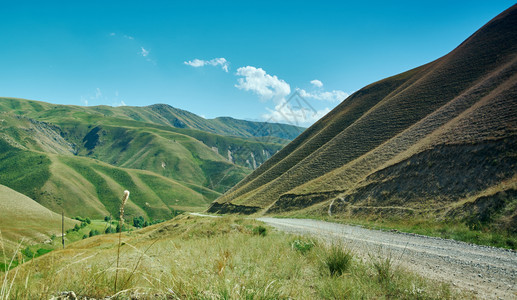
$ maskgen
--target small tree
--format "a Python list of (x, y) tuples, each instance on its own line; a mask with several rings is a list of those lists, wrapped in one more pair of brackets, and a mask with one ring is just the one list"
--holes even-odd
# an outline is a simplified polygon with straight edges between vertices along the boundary
[(21, 251), (23, 255), (24, 255), (29, 258), (33, 258), (34, 256), (34, 254), (32, 250), (27, 246), (24, 250)]
[(133, 226), (139, 228), (145, 227), (144, 225), (145, 223), (144, 218), (141, 216), (134, 218), (133, 221)]

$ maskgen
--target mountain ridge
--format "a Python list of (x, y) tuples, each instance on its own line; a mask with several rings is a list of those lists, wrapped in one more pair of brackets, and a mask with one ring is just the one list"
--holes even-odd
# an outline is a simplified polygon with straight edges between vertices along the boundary
[[(214, 199), (279, 150), (289, 140), (274, 136), (250, 136), (249, 129), (265, 124), (242, 121), (247, 127), (240, 128), (235, 126), (235, 135), (224, 135), (201, 130), (193, 127), (212, 126), (212, 131), (230, 133), (189, 112), (162, 105), (157, 107), (171, 112), (185, 115), (182, 120), (192, 122), (191, 127), (178, 128), (171, 125), (166, 113), (159, 114), (145, 107), (116, 107), (100, 106), (90, 107), (59, 105), (37, 101), (11, 98), (0, 98), (0, 144), (2, 159), (0, 163), (0, 182), (26, 195), (54, 211), (64, 209), (67, 215), (81, 215), (99, 218), (109, 214), (116, 215), (118, 211), (114, 204), (118, 201), (120, 190), (131, 189), (135, 203), (130, 203), (128, 214), (157, 219), (168, 218), (176, 209), (203, 210)], [(301, 128), (277, 123), (270, 132), (274, 134), (275, 129), (281, 136), (284, 127), (293, 134)], [(30, 169), (34, 179), (29, 182), (22, 169)], [(195, 122), (206, 122), (199, 126)]]
[[(452, 215), (439, 210), (448, 205), (452, 211), (456, 201), (476, 201), (476, 195), (496, 186), (502, 181), (510, 181), (509, 188), (500, 187), (500, 191), (510, 191), (515, 182), (514, 169), (516, 163), (511, 150), (516, 139), (517, 39), (517, 8), (513, 6), (486, 24), (450, 53), (430, 63), (368, 85), (349, 97), (247, 177), (213, 203), (209, 211), (216, 212), (277, 213), (302, 210), (317, 214), (330, 213), (330, 207), (345, 215), (368, 215), (369, 210), (375, 216), (386, 207), (397, 207), (399, 215), (405, 215), (408, 204), (416, 215), (425, 214), (424, 209), (432, 209), (440, 218)], [(449, 163), (441, 166), (447, 169), (444, 173), (462, 180), (479, 180), (481, 174), (497, 177), (492, 186), (480, 185), (475, 187), (456, 181), (447, 183), (462, 187), (447, 195), (438, 173), (416, 155), (429, 151), (421, 156), (440, 166), (438, 158)], [(514, 213), (505, 211), (513, 200), (493, 211), (480, 211), (494, 216), (488, 223), (500, 222), (507, 228), (517, 220)], [(480, 163), (487, 171), (474, 167), (468, 168), (469, 160), (475, 160), (477, 156), (468, 156), (468, 152), (462, 148), (485, 153)], [(430, 187), (418, 173), (435, 176), (428, 179), (436, 186)], [(402, 179), (421, 183), (410, 187), (403, 188)], [(396, 167), (403, 163), (420, 165), (412, 169)], [(462, 169), (466, 176), (448, 170), (452, 166)], [(415, 173), (413, 178), (403, 177), (402, 171)], [(458, 160), (464, 159), (460, 165), (454, 164), (455, 152), (459, 155)], [(460, 148), (446, 147), (450, 144), (460, 144)], [(391, 178), (394, 185), (382, 185)], [(477, 176), (471, 173), (473, 168), (480, 172)], [(491, 161), (499, 162), (496, 167), (491, 166)], [(410, 194), (417, 190), (418, 198)], [(480, 144), (476, 147), (470, 148), (469, 144)], [(386, 174), (376, 178), (374, 174)]]

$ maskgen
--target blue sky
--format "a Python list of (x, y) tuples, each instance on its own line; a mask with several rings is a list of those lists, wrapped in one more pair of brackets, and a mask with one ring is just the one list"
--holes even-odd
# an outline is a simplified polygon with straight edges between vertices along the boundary
[[(346, 1), (47, 1), (1, 1), (0, 41), (0, 96), (24, 98), (62, 104), (87, 105), (122, 105), (141, 106), (164, 103), (210, 118), (222, 116), (253, 120), (266, 120), (309, 125), (337, 105), (343, 98), (368, 84), (426, 63), (445, 55), (492, 18), (512, 5), (512, 1)], [(310, 106), (310, 113), (303, 119), (292, 120), (286, 117), (286, 107), (296, 114), (304, 111), (290, 106), (286, 99), (296, 90)]]

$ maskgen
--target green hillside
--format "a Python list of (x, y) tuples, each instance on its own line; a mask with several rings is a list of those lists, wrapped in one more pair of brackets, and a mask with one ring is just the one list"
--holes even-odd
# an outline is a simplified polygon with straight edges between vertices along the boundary
[(302, 210), (306, 214), (375, 218), (390, 217), (459, 220), (467, 224), (478, 224), (504, 230), (515, 230), (517, 223), (515, 191), (517, 187), (517, 39), (517, 7), (512, 7), (479, 30), (449, 54), (428, 64), (369, 85), (353, 94), (238, 184), (213, 203), (209, 211), (217, 212), (264, 213), (282, 213)]
[[(121, 191), (127, 189), (131, 191), (131, 196), (128, 215), (156, 219), (169, 218), (174, 210), (203, 210), (215, 199), (283, 147), (289, 136), (302, 128), (272, 123), (272, 129), (265, 134), (258, 131), (255, 138), (250, 132), (263, 124), (226, 118), (206, 120), (193, 114), (163, 105), (156, 105), (145, 107), (81, 107), (10, 98), (0, 98), (0, 183), (26, 195), (54, 211), (64, 210), (68, 216), (78, 215), (99, 218), (109, 214), (117, 215)], [(173, 115), (182, 116), (182, 122), (190, 126), (174, 126)], [(232, 128), (234, 135), (221, 135), (213, 132), (226, 133)]]
[[(17, 249), (18, 243), (22, 242), (22, 245), (34, 243), (42, 243), (48, 240), (51, 235), (57, 235), (61, 234), (61, 215), (55, 213), (44, 207), (28, 197), (9, 188), (1, 184), (0, 187), (0, 216), (1, 242), (6, 253), (0, 253), (0, 257), (11, 254)], [(69, 229), (79, 222), (65, 217), (65, 230)]]

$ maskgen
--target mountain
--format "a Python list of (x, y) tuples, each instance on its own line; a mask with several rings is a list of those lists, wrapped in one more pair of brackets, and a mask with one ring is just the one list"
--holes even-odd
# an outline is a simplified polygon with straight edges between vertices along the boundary
[(0, 183), (28, 196), (51, 210), (58, 211), (64, 210), (67, 215), (78, 216), (102, 217), (109, 214), (118, 215), (118, 205), (123, 189), (129, 189), (131, 193), (128, 214), (157, 219), (169, 218), (174, 209), (203, 210), (215, 199), (284, 146), (302, 128), (289, 125), (242, 121), (229, 118), (207, 120), (191, 113), (163, 105), (155, 105), (144, 107), (110, 107), (106, 106), (88, 107), (61, 105), (29, 100), (0, 97)]
[(515, 231), (517, 225), (517, 96), (517, 6), (513, 6), (486, 24), (450, 53), (428, 64), (366, 86), (352, 95), (213, 203), (208, 211), (270, 214), (303, 210), (307, 214), (335, 214), (347, 216), (397, 216), (402, 218), (453, 219), (473, 224), (480, 222)]

